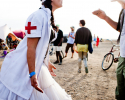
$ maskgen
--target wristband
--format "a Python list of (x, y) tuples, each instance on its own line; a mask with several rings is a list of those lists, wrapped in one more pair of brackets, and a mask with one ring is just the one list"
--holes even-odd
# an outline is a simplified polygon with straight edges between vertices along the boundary
[(34, 72), (31, 72), (29, 75), (30, 78), (37, 73)]

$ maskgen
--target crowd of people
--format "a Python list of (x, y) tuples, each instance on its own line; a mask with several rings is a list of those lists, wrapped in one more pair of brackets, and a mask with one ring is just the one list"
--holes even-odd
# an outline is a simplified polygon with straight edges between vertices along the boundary
[(14, 49), (15, 47), (15, 50), (18, 45), (20, 41), (16, 39), (14, 40), (13, 41), (12, 36), (7, 36), (6, 41), (7, 44), (10, 49)]
[[(42, 7), (38, 10), (29, 16), (26, 22), (25, 28), (26, 32), (25, 30), (26, 35), (22, 41), (13, 52), (10, 52), (5, 58), (3, 62), (0, 74), (0, 99), (3, 100), (72, 100), (71, 96), (66, 93), (62, 87), (51, 77), (56, 75), (52, 69), (56, 69), (54, 65), (50, 62), (49, 57), (49, 43), (54, 40), (54, 47), (56, 52), (56, 56), (57, 60), (53, 63), (61, 65), (62, 63), (62, 57), (60, 53), (62, 49), (63, 32), (60, 30), (58, 25), (55, 26), (54, 22), (54, 18), (53, 14), (55, 10), (61, 7), (62, 7), (62, 0), (41, 0), (42, 2)], [(93, 12), (93, 14), (104, 20), (112, 27), (116, 30), (120, 32), (119, 38), (118, 39), (118, 43), (120, 40), (120, 55), (118, 67), (116, 72), (117, 76), (117, 80), (116, 97), (117, 100), (125, 100), (125, 60), (125, 23), (124, 19), (125, 15), (125, 1), (123, 0), (111, 0), (113, 1), (117, 1), (121, 4), (123, 9), (122, 10), (119, 19), (118, 23), (109, 18), (104, 11), (100, 10), (100, 9)], [(72, 27), (71, 28), (71, 32), (69, 33), (67, 45), (65, 51), (65, 57), (67, 57), (67, 54), (70, 47), (71, 47), (71, 50), (72, 54), (71, 58), (73, 58), (74, 51), (78, 51), (78, 72), (81, 73), (81, 67), (82, 61), (84, 62), (85, 70), (86, 74), (88, 71), (87, 59), (86, 59), (88, 52), (92, 53), (92, 37), (91, 33), (89, 29), (85, 27), (85, 20), (80, 20), (79, 24), (80, 28), (75, 32), (74, 29), (76, 28)], [(99, 43), (99, 38), (94, 36), (93, 45), (98, 47)], [(50, 28), (50, 22), (51, 20), (51, 25), (53, 30), (56, 36), (50, 39), (51, 31), (49, 30)], [(11, 79), (9, 82), (7, 80)]]
[(0, 40), (0, 50), (7, 50), (9, 48), (7, 46), (1, 38)]
[[(79, 58), (78, 62), (79, 62), (78, 66), (79, 66), (78, 72), (81, 73), (81, 63), (82, 59), (85, 65), (85, 72), (88, 73), (87, 59), (88, 51), (88, 47), (89, 45), (92, 41), (92, 37), (91, 33), (89, 29), (85, 27), (85, 20), (80, 20), (79, 24), (80, 28), (75, 32), (75, 28), (74, 26), (70, 27), (71, 29), (71, 31), (68, 36), (67, 44), (65, 50), (65, 58), (66, 58), (70, 47), (71, 49), (72, 54), (71, 58), (73, 58), (74, 53), (75, 49), (78, 53)], [(56, 31), (57, 36), (56, 41), (55, 39), (53, 43), (54, 45), (54, 51), (56, 52), (56, 56), (57, 60), (53, 63), (55, 64), (57, 64), (61, 65), (62, 63), (62, 58), (63, 58), (61, 54), (62, 48), (63, 34), (62, 30), (59, 29), (59, 25), (55, 25), (57, 26), (57, 31)], [(77, 51), (75, 47), (77, 46)]]
[[(80, 28), (75, 32), (75, 27), (73, 26), (70, 27), (71, 31), (68, 36), (66, 48), (65, 46), (65, 57), (66, 59), (69, 49), (70, 48), (71, 48), (71, 52), (72, 52), (71, 58), (73, 58), (74, 52), (75, 50), (78, 54), (78, 73), (81, 73), (82, 61), (83, 60), (85, 68), (85, 72), (88, 73), (88, 69), (87, 60), (89, 46), (92, 42), (92, 35), (90, 31), (86, 26), (85, 28), (85, 20), (80, 20), (79, 24)], [(59, 28), (59, 25), (55, 25), (57, 26), (57, 39), (53, 42), (54, 46), (54, 51), (56, 52), (56, 56), (57, 60), (53, 63), (56, 64), (57, 64), (61, 65), (62, 63), (62, 58), (63, 58), (61, 54), (62, 49), (62, 45), (63, 33)], [(93, 45), (95, 41), (97, 48), (99, 44), (99, 39), (97, 35), (97, 42), (95, 36), (94, 34), (94, 38)]]

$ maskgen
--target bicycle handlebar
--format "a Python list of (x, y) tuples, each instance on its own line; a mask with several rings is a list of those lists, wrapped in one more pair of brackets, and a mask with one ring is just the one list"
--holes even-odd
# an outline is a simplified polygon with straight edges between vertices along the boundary
[(116, 47), (120, 47), (120, 45), (117, 45), (113, 44), (112, 40), (106, 39), (110, 41), (111, 41), (112, 45)]
[(120, 47), (120, 45), (115, 45), (115, 47)]

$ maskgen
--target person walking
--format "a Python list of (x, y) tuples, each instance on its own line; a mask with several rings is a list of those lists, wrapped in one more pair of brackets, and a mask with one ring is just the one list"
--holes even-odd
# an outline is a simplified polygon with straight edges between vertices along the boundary
[(100, 42), (98, 35), (97, 38), (96, 45), (98, 48), (99, 44), (99, 40)]
[(71, 50), (72, 54), (71, 58), (73, 58), (74, 51), (73, 48), (74, 43), (75, 39), (75, 37), (74, 26), (71, 27), (71, 32), (69, 33), (68, 38), (67, 45), (65, 51), (66, 55), (65, 53), (65, 57), (67, 57), (67, 54), (70, 47), (71, 47)]
[(0, 100), (72, 100), (71, 96), (68, 95), (52, 77), (52, 76), (56, 76), (54, 72), (53, 73), (53, 69), (56, 69), (53, 64), (49, 61), (49, 51), (48, 53), (51, 32), (50, 31), (51, 25), (54, 29), (56, 27), (54, 23), (54, 18), (53, 14), (55, 10), (61, 7), (62, 7), (62, 0), (43, 0), (42, 3), (42, 7), (29, 16), (26, 22), (25, 29), (26, 36), (24, 38), (20, 43), (15, 50), (6, 55), (6, 56), (3, 62), (0, 74)]
[(78, 64), (79, 68), (78, 67), (78, 72), (81, 73), (81, 69), (82, 61), (83, 60), (85, 68), (85, 72), (88, 73), (87, 57), (88, 51), (88, 46), (92, 41), (92, 37), (91, 33), (89, 29), (85, 27), (85, 21), (84, 20), (80, 20), (80, 23), (79, 24), (81, 28), (78, 29), (76, 33), (74, 45), (74, 50), (77, 45), (77, 50), (79, 58), (78, 60)]
[(116, 73), (117, 77), (117, 85), (115, 93), (115, 96), (117, 100), (125, 100), (125, 0), (110, 0), (112, 1), (116, 1), (121, 4), (122, 8), (119, 18), (119, 21), (117, 22), (113, 21), (110, 17), (108, 17), (104, 11), (99, 9), (99, 10), (94, 11), (93, 14), (106, 21), (111, 27), (120, 32), (120, 34), (117, 41), (119, 43), (120, 41), (120, 55), (119, 62)]
[(56, 29), (57, 35), (57, 37), (55, 41), (54, 42), (54, 49), (56, 52), (56, 58), (57, 60), (53, 63), (56, 64), (62, 65), (62, 58), (61, 54), (62, 48), (63, 34), (62, 30), (59, 29), (59, 25), (55, 25), (57, 26), (57, 31)]
[(96, 38), (94, 33), (93, 44), (94, 49), (96, 45)]

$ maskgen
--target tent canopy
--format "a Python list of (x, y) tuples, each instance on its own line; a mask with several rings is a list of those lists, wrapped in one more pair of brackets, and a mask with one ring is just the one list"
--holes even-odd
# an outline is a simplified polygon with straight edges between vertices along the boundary
[(19, 38), (23, 39), (25, 35), (25, 32), (24, 32), (20, 30), (21, 31), (13, 31), (14, 34)]
[(0, 39), (5, 40), (8, 34), (11, 33), (12, 33), (12, 32), (7, 25), (8, 24), (5, 25), (0, 27)]

